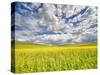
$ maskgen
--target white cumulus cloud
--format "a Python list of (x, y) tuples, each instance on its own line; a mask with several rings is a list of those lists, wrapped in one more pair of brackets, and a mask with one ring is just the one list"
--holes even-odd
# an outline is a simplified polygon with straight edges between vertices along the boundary
[[(48, 4), (34, 3), (30, 3), (30, 5), (29, 5), (26, 3), (21, 3), (24, 8), (18, 7), (19, 10), (16, 10), (15, 13), (15, 24), (16, 28), (15, 29), (16, 33), (15, 38), (16, 36), (16, 40), (21, 41), (28, 41), (41, 43), (50, 44), (59, 44), (74, 43), (85, 42), (96, 41), (97, 39), (97, 8), (95, 7), (89, 6), (65, 5), (59, 4), (61, 5), (53, 4)], [(20, 12), (22, 13), (19, 13)]]

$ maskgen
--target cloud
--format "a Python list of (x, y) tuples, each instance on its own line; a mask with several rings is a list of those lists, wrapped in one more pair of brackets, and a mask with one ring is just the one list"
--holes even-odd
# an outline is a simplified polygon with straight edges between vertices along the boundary
[[(16, 33), (15, 38), (16, 36), (16, 40), (23, 41), (28, 41), (44, 43), (49, 44), (60, 44), (71, 43), (75, 43), (91, 41), (96, 41), (97, 39), (97, 8), (95, 7), (89, 6), (65, 5), (50, 4), (34, 3), (22, 3), (18, 2), (19, 3), (16, 3), (15, 20), (15, 24), (16, 28), (15, 29)], [(13, 13), (12, 16), (14, 15)]]

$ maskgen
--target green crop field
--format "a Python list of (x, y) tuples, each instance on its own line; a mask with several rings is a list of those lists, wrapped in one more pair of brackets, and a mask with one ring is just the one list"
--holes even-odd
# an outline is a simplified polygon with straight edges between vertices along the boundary
[[(27, 42), (16, 42), (15, 45), (15, 52), (14, 51), (14, 47), (12, 47), (12, 59), (13, 57), (12, 64), (12, 71), (16, 73), (37, 72), (53, 71), (70, 70), (88, 69), (98, 68), (97, 67), (97, 46), (96, 42), (83, 43), (77, 44), (67, 44), (59, 46), (50, 46), (46, 45), (38, 44)], [(15, 53), (15, 57), (14, 56)], [(15, 62), (14, 60), (15, 59)]]

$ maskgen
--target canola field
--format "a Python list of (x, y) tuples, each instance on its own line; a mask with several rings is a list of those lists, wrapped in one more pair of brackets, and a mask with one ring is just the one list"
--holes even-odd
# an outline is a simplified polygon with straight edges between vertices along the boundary
[(14, 47), (12, 47), (12, 60), (13, 58), (11, 66), (12, 68), (12, 72), (19, 73), (37, 72), (41, 72), (54, 71), (73, 70), (88, 69), (98, 68), (97, 67), (97, 46), (96, 42), (91, 42), (76, 44), (67, 44), (59, 46), (50, 46), (41, 44), (37, 44), (28, 42), (15, 42), (15, 50), (14, 52)]

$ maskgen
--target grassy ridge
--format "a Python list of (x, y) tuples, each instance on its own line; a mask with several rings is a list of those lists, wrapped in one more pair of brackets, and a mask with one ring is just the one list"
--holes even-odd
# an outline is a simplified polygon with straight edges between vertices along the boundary
[(68, 70), (85, 69), (96, 68), (97, 66), (97, 51), (96, 42), (83, 43), (70, 45), (69, 44), (58, 46), (53, 46), (43, 45), (27, 42), (16, 42), (15, 53), (16, 53), (15, 58), (16, 62), (15, 63), (15, 70), (16, 68), (15, 72), (17, 73), (30, 72), (38, 72), (53, 71), (64, 70)]
[[(16, 46), (16, 48), (20, 47), (18, 48), (22, 47), (26, 48), (27, 47), (45, 47), (43, 46), (47, 47), (51, 47), (51, 46), (44, 44), (39, 44), (28, 42), (15, 42)], [(98, 44), (95, 42), (88, 42), (84, 43), (80, 43), (76, 44), (71, 44), (59, 45), (60, 46), (55, 45), (52, 47), (64, 47), (62, 46), (71, 47), (78, 47), (83, 46), (81, 47), (88, 46), (96, 46)]]

